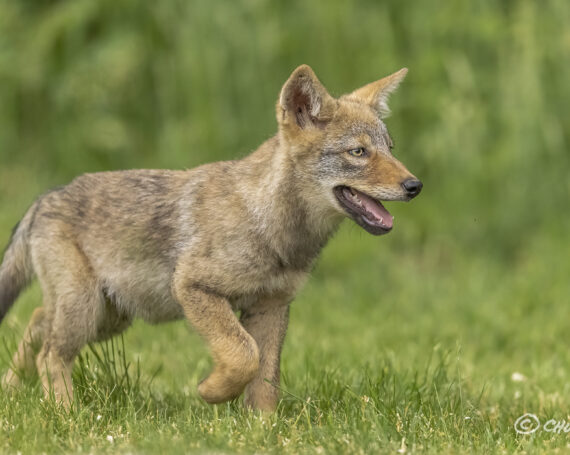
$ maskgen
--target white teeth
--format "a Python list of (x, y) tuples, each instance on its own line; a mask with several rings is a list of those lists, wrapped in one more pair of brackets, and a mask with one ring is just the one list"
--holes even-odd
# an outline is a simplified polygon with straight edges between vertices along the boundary
[(350, 199), (354, 202), (359, 205), (362, 205), (362, 203), (358, 196), (355, 194), (351, 192), (349, 196)]

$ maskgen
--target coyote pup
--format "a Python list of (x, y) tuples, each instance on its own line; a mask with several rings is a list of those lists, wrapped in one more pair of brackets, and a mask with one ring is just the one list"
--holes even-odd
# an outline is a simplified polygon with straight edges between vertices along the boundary
[(9, 370), (2, 379), (4, 387), (18, 386), (20, 374), (38, 370), (44, 390), (69, 407), (72, 402), (71, 372), (74, 359), (86, 343), (102, 340), (126, 330), (137, 317), (153, 323), (185, 318), (207, 343), (214, 360), (213, 372), (197, 386), (200, 396), (210, 404), (237, 398), (245, 388), (245, 405), (260, 410), (274, 410), (278, 400), (280, 354), (288, 322), (289, 305), (309, 273), (317, 256), (344, 217), (349, 217), (374, 236), (392, 230), (393, 218), (380, 201), (407, 201), (419, 194), (423, 184), (391, 155), (392, 142), (382, 118), (388, 113), (387, 99), (407, 73), (406, 68), (337, 99), (331, 97), (308, 65), (298, 66), (283, 86), (276, 107), (279, 132), (242, 160), (211, 163), (187, 171), (135, 170), (87, 174), (38, 198), (15, 228), (0, 269), (0, 322), (24, 287), (36, 276), (43, 292), (43, 306), (35, 310)]

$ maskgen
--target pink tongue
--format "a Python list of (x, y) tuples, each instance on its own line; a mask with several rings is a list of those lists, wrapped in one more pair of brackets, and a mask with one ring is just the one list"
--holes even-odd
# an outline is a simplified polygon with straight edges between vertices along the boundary
[(393, 216), (386, 210), (382, 204), (363, 193), (353, 189), (358, 196), (366, 210), (371, 213), (377, 218), (382, 220), (382, 224), (390, 229), (393, 225)]

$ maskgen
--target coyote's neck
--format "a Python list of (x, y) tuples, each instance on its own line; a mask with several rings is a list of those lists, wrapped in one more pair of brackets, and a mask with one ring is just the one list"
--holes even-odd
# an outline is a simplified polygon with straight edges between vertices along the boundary
[(297, 170), (285, 150), (280, 149), (279, 140), (277, 136), (264, 143), (254, 154), (247, 158), (249, 167), (255, 177), (252, 182), (256, 186), (249, 189), (255, 196), (251, 207), (261, 234), (279, 256), (285, 266), (301, 269), (309, 268), (320, 251), (337, 228), (340, 221), (339, 217), (331, 215), (330, 207), (319, 198), (313, 182), (311, 182)]

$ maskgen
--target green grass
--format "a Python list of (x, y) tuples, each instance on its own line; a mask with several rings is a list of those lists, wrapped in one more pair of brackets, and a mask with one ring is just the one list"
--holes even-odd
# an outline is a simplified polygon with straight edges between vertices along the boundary
[[(85, 350), (74, 372), (78, 407), (69, 415), (43, 399), (34, 379), (13, 395), (0, 392), (0, 453), (364, 453), (563, 453), (569, 449), (570, 435), (544, 432), (518, 436), (512, 425), (519, 416), (530, 411), (541, 419), (570, 420), (570, 352), (568, 348), (568, 306), (570, 302), (570, 117), (567, 112), (570, 101), (570, 6), (566, 0), (503, 2), (426, 2), (325, 0), (149, 2), (106, 0), (0, 1), (0, 245), (7, 244), (11, 228), (38, 194), (83, 172), (139, 167), (180, 168), (245, 155), (275, 132), (274, 105), (281, 85), (295, 66), (307, 62), (335, 96), (407, 65), (411, 71), (392, 101), (393, 117), (386, 122), (396, 143), (395, 153), (425, 184), (422, 194), (410, 204), (389, 204), (397, 222), (391, 234), (376, 239), (348, 221), (324, 251), (307, 286), (294, 302), (283, 357), (282, 400), (275, 415), (245, 413), (239, 402), (218, 406), (206, 406), (196, 394), (196, 383), (207, 374), (212, 364), (202, 342), (183, 322), (153, 327), (139, 322), (114, 344)], [(0, 371), (4, 371), (34, 307), (42, 301), (37, 284), (22, 296), (0, 328)]]
[[(79, 407), (68, 415), (42, 399), (38, 385), (32, 382), (14, 396), (0, 395), (0, 409), (4, 409), (0, 434), (1, 447), (6, 451), (58, 453), (63, 452), (186, 452), (375, 453), (392, 452), (405, 446), (410, 452), (474, 452), (549, 451), (568, 446), (567, 436), (543, 432), (532, 436), (518, 436), (513, 429), (514, 420), (525, 412), (533, 412), (542, 419), (567, 419), (570, 402), (566, 310), (561, 303), (569, 294), (568, 243), (561, 238), (531, 238), (521, 258), (508, 268), (493, 267), (480, 255), (455, 259), (454, 264), (433, 264), (438, 245), (426, 245), (423, 251), (407, 251), (398, 245), (398, 231), (381, 241), (364, 235), (348, 224), (327, 248), (312, 280), (293, 305), (291, 323), (284, 351), (282, 400), (275, 415), (262, 416), (243, 411), (239, 402), (213, 407), (200, 402), (194, 386), (208, 372), (210, 362), (202, 342), (181, 323), (153, 327), (139, 323), (114, 344), (85, 350), (74, 374)], [(35, 286), (17, 305), (2, 330), (7, 345), (12, 347), (40, 293)], [(517, 371), (527, 378), (517, 383), (510, 378)], [(468, 282), (461, 278), (466, 269), (470, 272)], [(352, 251), (350, 260), (346, 259), (346, 248)], [(2, 369), (8, 361), (5, 350)]]

